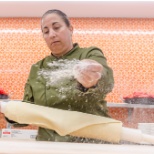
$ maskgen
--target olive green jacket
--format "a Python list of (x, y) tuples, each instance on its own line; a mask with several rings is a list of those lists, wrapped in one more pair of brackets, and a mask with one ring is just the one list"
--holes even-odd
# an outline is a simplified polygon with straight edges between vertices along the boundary
[[(112, 69), (107, 65), (106, 59), (100, 49), (96, 47), (82, 48), (79, 47), (78, 44), (74, 44), (74, 48), (62, 57), (58, 59), (52, 55), (46, 57), (32, 66), (27, 82), (25, 86), (25, 91), (23, 101), (26, 102), (49, 107), (61, 109), (68, 110), (78, 111), (91, 114), (105, 116), (109, 116), (107, 112), (106, 101), (104, 100), (107, 93), (111, 92), (114, 84), (113, 75)], [(86, 59), (91, 59), (96, 61), (103, 65), (103, 69), (102, 78), (96, 86), (88, 89), (85, 88), (74, 79), (73, 77), (68, 79), (66, 78), (64, 82), (58, 83), (53, 85), (51, 84), (47, 84), (47, 79), (40, 75), (38, 78), (38, 73), (42, 70), (55, 70), (59, 67), (57, 66), (54, 68), (49, 67), (48, 64), (55, 61), (64, 60), (64, 66), (65, 64), (65, 60), (73, 60), (75, 59), (79, 60)], [(75, 138), (68, 136), (62, 137), (58, 135), (55, 131), (43, 128), (39, 128), (38, 133), (37, 140), (43, 140), (60, 141), (71, 142), (75, 140)]]

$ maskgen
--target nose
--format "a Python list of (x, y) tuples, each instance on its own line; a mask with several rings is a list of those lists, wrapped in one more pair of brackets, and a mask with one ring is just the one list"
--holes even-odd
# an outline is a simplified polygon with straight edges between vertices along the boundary
[(52, 38), (56, 37), (56, 32), (54, 30), (50, 30), (49, 35), (50, 38)]

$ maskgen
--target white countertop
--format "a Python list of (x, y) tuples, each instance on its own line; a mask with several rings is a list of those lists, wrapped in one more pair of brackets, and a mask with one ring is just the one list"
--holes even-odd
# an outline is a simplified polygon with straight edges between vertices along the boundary
[(11, 140), (0, 140), (0, 154), (154, 154), (154, 146), (146, 145), (135, 145), (127, 144), (129, 145), (123, 144), (96, 144), (80, 143), (76, 143), (56, 142), (47, 142), (41, 141), (43, 142), (37, 141)]

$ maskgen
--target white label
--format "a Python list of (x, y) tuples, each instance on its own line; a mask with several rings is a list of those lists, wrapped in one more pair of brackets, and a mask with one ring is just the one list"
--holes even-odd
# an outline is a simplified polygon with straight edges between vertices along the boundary
[(11, 129), (2, 129), (2, 133), (1, 137), (4, 138), (11, 138)]
[(1, 137), (3, 138), (16, 139), (30, 139), (35, 140), (36, 136), (38, 131), (36, 130), (32, 130), (18, 129), (2, 129), (2, 133)]

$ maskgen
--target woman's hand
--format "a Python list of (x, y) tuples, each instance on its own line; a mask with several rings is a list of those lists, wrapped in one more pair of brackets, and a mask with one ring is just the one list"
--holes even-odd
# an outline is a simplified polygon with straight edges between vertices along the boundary
[(73, 74), (76, 80), (84, 86), (85, 88), (89, 88), (95, 86), (100, 78), (101, 78), (101, 75), (103, 70), (103, 66), (97, 62), (93, 60), (89, 59), (83, 59), (85, 60), (81, 60), (79, 63), (74, 66), (73, 70)]

